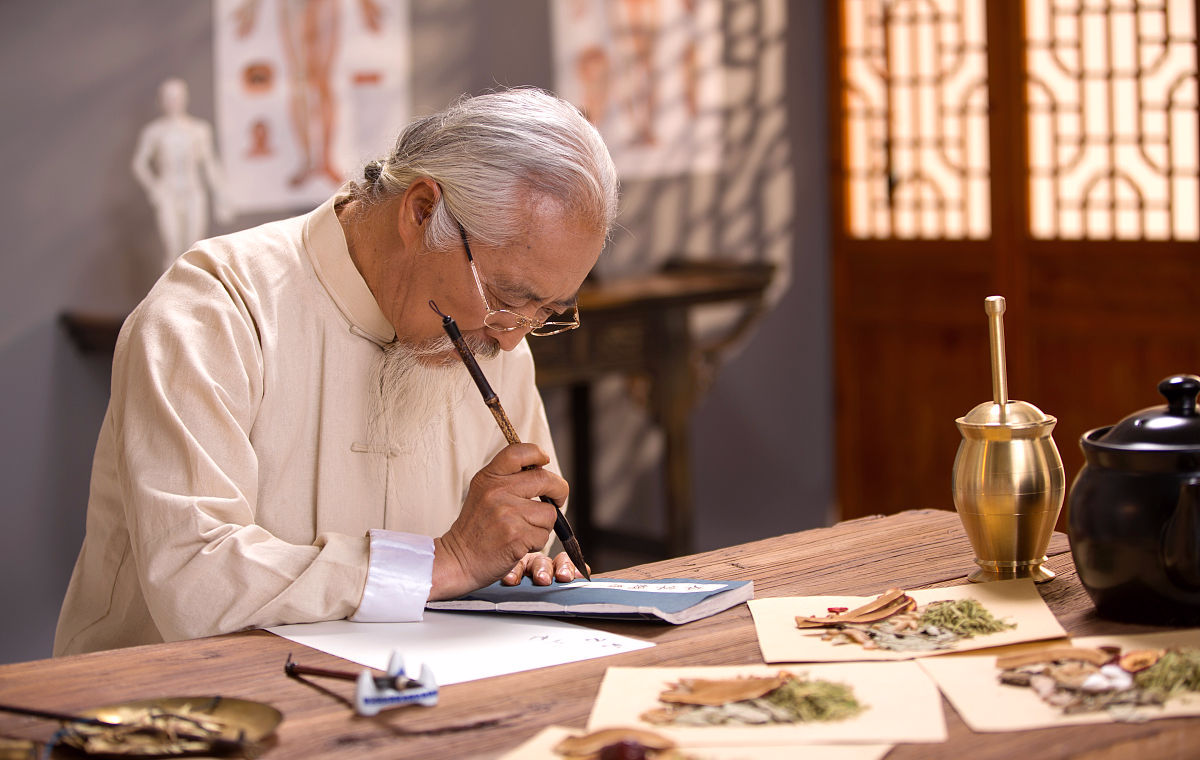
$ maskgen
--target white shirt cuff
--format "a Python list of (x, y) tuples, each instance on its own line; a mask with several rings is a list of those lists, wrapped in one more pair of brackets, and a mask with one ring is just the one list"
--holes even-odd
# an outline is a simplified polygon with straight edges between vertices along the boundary
[(348, 620), (359, 622), (409, 622), (422, 620), (424, 607), (431, 589), (434, 546), (432, 537), (372, 528), (369, 532), (370, 543), (369, 566), (362, 601)]

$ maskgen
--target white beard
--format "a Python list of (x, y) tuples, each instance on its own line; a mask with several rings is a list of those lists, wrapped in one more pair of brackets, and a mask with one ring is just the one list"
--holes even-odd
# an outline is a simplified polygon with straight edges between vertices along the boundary
[[(446, 417), (473, 384), (461, 359), (449, 338), (444, 337), (416, 345), (394, 340), (386, 346), (370, 377), (368, 439), (372, 444), (403, 450), (411, 449), (419, 444), (422, 432), (437, 419)], [(468, 345), (479, 359), (492, 359), (499, 353), (499, 343), (469, 335), (464, 337)]]

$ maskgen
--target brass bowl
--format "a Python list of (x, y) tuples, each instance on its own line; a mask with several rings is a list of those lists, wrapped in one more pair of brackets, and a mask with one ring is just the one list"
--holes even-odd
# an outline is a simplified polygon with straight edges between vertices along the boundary
[[(282, 720), (282, 714), (272, 706), (252, 701), (218, 696), (195, 696), (138, 700), (84, 710), (77, 713), (80, 717), (97, 719), (114, 725), (112, 729), (92, 724), (72, 724), (63, 734), (61, 743), (92, 756), (127, 756), (150, 757), (200, 756), (230, 754), (231, 747), (241, 754), (271, 736)], [(166, 717), (181, 732), (207, 736), (209, 747), (202, 741), (171, 735), (172, 732), (137, 732), (127, 741), (112, 741), (119, 734), (129, 735), (131, 726), (146, 725), (152, 716)]]

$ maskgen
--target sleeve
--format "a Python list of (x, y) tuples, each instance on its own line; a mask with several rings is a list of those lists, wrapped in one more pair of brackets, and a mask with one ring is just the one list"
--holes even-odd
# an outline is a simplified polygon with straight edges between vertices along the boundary
[(370, 561), (365, 588), (359, 606), (350, 619), (356, 622), (404, 622), (421, 620), (431, 588), (434, 545), (432, 537), (373, 528), (370, 532)]
[[(369, 554), (369, 537), (322, 533), (309, 545), (289, 544), (255, 524), (258, 466), (250, 435), (263, 390), (263, 357), (255, 320), (238, 288), (191, 262), (182, 260), (162, 279), (125, 327), (114, 358), (112, 388), (118, 477), (137, 575), (152, 618), (165, 640), (178, 640), (272, 625), (343, 618), (354, 612), (365, 587)], [(306, 519), (307, 505), (297, 505), (298, 519)]]

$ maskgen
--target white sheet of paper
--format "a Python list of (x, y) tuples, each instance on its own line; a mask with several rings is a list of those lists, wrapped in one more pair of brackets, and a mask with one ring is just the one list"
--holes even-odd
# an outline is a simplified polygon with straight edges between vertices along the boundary
[(416, 673), (427, 662), (440, 686), (653, 647), (652, 643), (553, 619), (510, 615), (486, 615), (425, 611), (424, 621), (408, 623), (358, 623), (345, 620), (278, 626), (265, 629), (272, 633), (312, 648), (379, 670), (385, 670), (392, 652), (398, 649), (404, 657), (405, 672)]
[[(881, 760), (894, 746), (887, 744), (855, 745), (809, 745), (803, 746), (802, 754), (796, 745), (756, 746), (749, 748), (719, 747), (698, 748), (694, 747), (678, 747), (686, 756), (695, 760), (795, 760), (798, 756), (808, 760)], [(583, 730), (550, 725), (518, 747), (501, 756), (500, 760), (562, 760), (563, 756), (553, 751), (554, 746), (564, 738), (584, 734)]]

